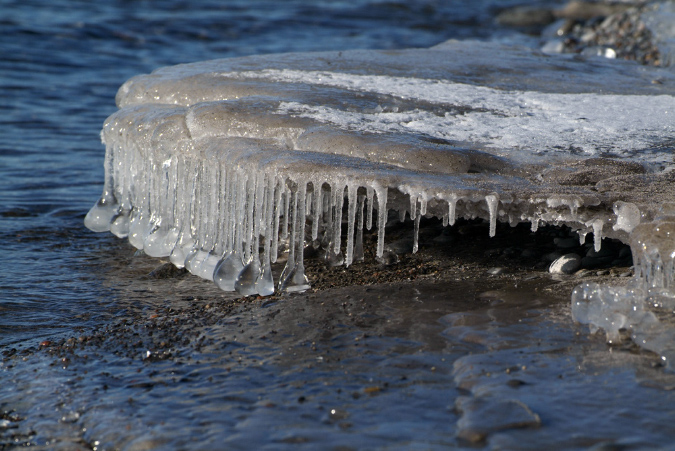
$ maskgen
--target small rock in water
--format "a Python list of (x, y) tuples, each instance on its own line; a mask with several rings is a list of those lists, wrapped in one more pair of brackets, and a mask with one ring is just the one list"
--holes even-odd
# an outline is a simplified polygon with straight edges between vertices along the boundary
[(553, 262), (549, 268), (549, 272), (552, 274), (571, 274), (577, 271), (581, 266), (581, 257), (576, 254), (567, 254), (560, 257)]
[(457, 433), (458, 437), (473, 443), (483, 442), (491, 433), (503, 430), (532, 427), (538, 427), (541, 423), (540, 417), (519, 400), (501, 400), (486, 398), (477, 398), (459, 397), (455, 406), (462, 415), (457, 424)]

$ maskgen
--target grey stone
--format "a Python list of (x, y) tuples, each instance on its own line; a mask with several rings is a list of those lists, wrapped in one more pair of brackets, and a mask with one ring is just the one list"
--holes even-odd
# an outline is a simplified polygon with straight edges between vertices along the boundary
[(581, 266), (581, 258), (579, 255), (571, 253), (572, 254), (566, 254), (562, 256), (557, 259), (551, 264), (549, 268), (549, 272), (553, 274), (571, 274), (577, 271)]

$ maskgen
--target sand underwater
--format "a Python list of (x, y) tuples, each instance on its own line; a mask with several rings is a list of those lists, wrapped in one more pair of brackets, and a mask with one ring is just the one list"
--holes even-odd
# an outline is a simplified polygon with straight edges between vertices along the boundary
[[(114, 213), (103, 218), (125, 241), (106, 234), (91, 266), (119, 296), (104, 327), (1, 352), (4, 390), (0, 420), (0, 446), (45, 449), (597, 449), (669, 449), (675, 437), (675, 375), (660, 355), (637, 345), (626, 332), (609, 344), (603, 330), (593, 334), (572, 318), (570, 294), (581, 283), (628, 287), (636, 274), (628, 236), (635, 227), (615, 205), (638, 205), (644, 222), (659, 220), (662, 206), (672, 201), (672, 125), (658, 113), (674, 103), (672, 70), (588, 56), (552, 55), (505, 45), (491, 61), (482, 43), (454, 41), (440, 45), (441, 51), (458, 58), (430, 64), (424, 50), (351, 53), (303, 55), (256, 57), (166, 69), (124, 85), (117, 98), (121, 111), (107, 122), (103, 135), (110, 152), (122, 156), (107, 174), (106, 187), (115, 196)], [(234, 250), (270, 268), (276, 285), (287, 267), (303, 267), (310, 289), (288, 292), (281, 284), (273, 294), (242, 296), (175, 266), (174, 252), (151, 258), (156, 242), (133, 234), (151, 224), (169, 234), (170, 224), (192, 239), (184, 257), (202, 252), (201, 261), (181, 264), (197, 274), (210, 256)], [(227, 203), (188, 201), (168, 188), (183, 151), (205, 167), (183, 166), (195, 199), (225, 177), (215, 169), (224, 162), (239, 164)], [(437, 77), (478, 89), (441, 104), (423, 97), (431, 85), (417, 83)], [(283, 204), (285, 199), (286, 240), (278, 239), (278, 258), (268, 261), (274, 215), (264, 216)], [(348, 203), (372, 208), (373, 191), (377, 200), (370, 227), (353, 227), (359, 213)], [(441, 157), (453, 171), (427, 171), (425, 158), (437, 158), (438, 147), (454, 149)], [(336, 145), (328, 163), (310, 154), (325, 144), (322, 133), (329, 133)], [(236, 177), (258, 170), (262, 181), (236, 192)], [(434, 135), (445, 129), (431, 119), (464, 121), (456, 135)], [(359, 144), (393, 149), (392, 153), (346, 154)], [(320, 192), (325, 205), (317, 207), (297, 198), (297, 193)], [(403, 164), (395, 143), (422, 149)], [(267, 155), (281, 140), (288, 157), (280, 163)], [(560, 258), (574, 254), (573, 270), (552, 267)], [(222, 234), (203, 225), (227, 221), (233, 232)], [(369, 76), (386, 77), (386, 89), (371, 88)], [(563, 105), (542, 122), (535, 122), (553, 102)], [(139, 169), (124, 158), (147, 158), (150, 164)], [(347, 74), (346, 79), (326, 78), (324, 63), (335, 65), (328, 74)], [(214, 133), (225, 119), (234, 135)], [(219, 205), (232, 206), (232, 218), (217, 214)], [(670, 312), (658, 312), (662, 325), (671, 326)], [(610, 101), (631, 101), (620, 113)], [(323, 208), (324, 222), (314, 226), (317, 211)], [(569, 118), (584, 124), (569, 132)], [(138, 182), (154, 170), (162, 176)], [(205, 84), (215, 69), (223, 76)], [(510, 155), (502, 151), (511, 145), (520, 150)], [(407, 98), (398, 89), (418, 90)], [(379, 207), (383, 192), (389, 209)], [(250, 208), (235, 207), (242, 198)]]

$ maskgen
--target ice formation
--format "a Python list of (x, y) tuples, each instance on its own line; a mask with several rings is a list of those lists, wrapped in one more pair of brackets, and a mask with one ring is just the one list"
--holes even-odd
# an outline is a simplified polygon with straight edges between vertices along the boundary
[[(168, 257), (176, 265), (238, 293), (269, 295), (276, 290), (301, 291), (309, 287), (303, 261), (305, 245), (320, 246), (327, 264), (348, 266), (364, 258), (363, 229), (377, 228), (376, 256), (382, 257), (385, 247), (385, 227), (389, 209), (415, 221), (415, 235), (422, 216), (436, 216), (452, 226), (457, 218), (482, 218), (490, 223), (489, 235), (496, 234), (496, 222), (520, 223), (569, 225), (583, 236), (593, 232), (596, 250), (607, 235), (632, 244), (640, 286), (669, 293), (673, 269), (670, 230), (662, 229), (659, 206), (672, 198), (671, 170), (675, 77), (668, 71), (621, 62), (546, 55), (531, 50), (487, 43), (450, 41), (434, 48), (393, 51), (355, 51), (258, 56), (173, 66), (132, 78), (120, 88), (116, 100), (120, 109), (105, 122), (101, 136), (106, 147), (104, 192), (84, 221), (92, 231), (110, 231), (153, 257)], [(603, 328), (611, 335), (635, 319), (624, 312), (606, 319), (607, 304), (635, 296), (588, 285), (575, 292), (575, 317)], [(284, 271), (274, 279), (271, 266), (281, 256), (287, 259)]]

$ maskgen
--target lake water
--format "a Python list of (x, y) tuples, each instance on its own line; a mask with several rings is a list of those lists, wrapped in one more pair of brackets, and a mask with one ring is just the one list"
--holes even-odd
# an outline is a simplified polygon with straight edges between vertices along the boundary
[[(210, 284), (197, 280), (146, 281), (139, 277), (153, 270), (157, 262), (134, 254), (132, 247), (108, 234), (93, 234), (82, 225), (85, 214), (101, 193), (103, 153), (99, 132), (104, 119), (115, 111), (116, 89), (129, 77), (168, 65), (250, 54), (367, 48), (428, 47), (454, 37), (529, 43), (533, 39), (493, 25), (497, 8), (522, 3), (518, 1), (397, 2), (355, 1), (230, 1), (96, 2), (46, 1), (5, 1), (0, 4), (0, 137), (0, 336), (0, 448), (29, 445), (42, 449), (218, 449), (364, 449), (437, 449), (466, 446), (476, 434), (490, 435), (489, 447), (541, 449), (553, 436), (566, 447), (615, 446), (639, 449), (672, 443), (672, 381), (653, 367), (654, 359), (635, 351), (610, 355), (601, 339), (588, 339), (570, 320), (568, 309), (543, 296), (536, 299), (502, 290), (471, 304), (463, 293), (485, 293), (488, 288), (473, 280), (452, 286), (453, 296), (431, 284), (402, 284), (396, 296), (380, 288), (331, 292), (334, 304), (323, 306), (320, 295), (306, 294), (290, 300), (216, 309), (209, 323), (200, 300), (223, 296)], [(78, 352), (38, 350), (69, 339), (80, 347)], [(511, 412), (521, 423), (511, 421), (497, 411)], [(523, 337), (535, 331), (536, 345)], [(201, 322), (191, 323), (190, 308)], [(468, 394), (489, 394), (478, 401)], [(273, 335), (265, 321), (275, 323)]]

